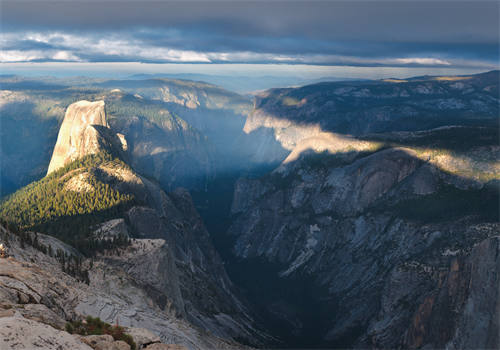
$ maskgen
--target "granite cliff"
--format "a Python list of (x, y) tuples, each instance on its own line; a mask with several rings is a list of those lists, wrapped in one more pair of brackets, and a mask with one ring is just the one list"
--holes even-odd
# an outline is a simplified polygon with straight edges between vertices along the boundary
[[(84, 296), (85, 304), (74, 305), (74, 310), (84, 315), (97, 316), (106, 321), (113, 322), (118, 318), (121, 324), (151, 329), (164, 340), (173, 337), (190, 348), (204, 348), (183, 338), (182, 333), (171, 332), (165, 333), (170, 319), (181, 319), (187, 326), (211, 333), (208, 338), (217, 336), (226, 339), (245, 339), (250, 342), (258, 342), (261, 335), (253, 326), (254, 322), (231, 282), (187, 191), (179, 188), (168, 195), (154, 182), (138, 174), (127, 164), (126, 141), (108, 127), (103, 101), (93, 102), (83, 101), (70, 105), (63, 121), (47, 178), (19, 191), (1, 205), (2, 217), (10, 222), (14, 215), (18, 224), (26, 229), (35, 229), (27, 222), (39, 222), (42, 226), (35, 226), (44, 233), (57, 236), (70, 243), (78, 241), (77, 248), (84, 246), (86, 254), (97, 255), (98, 259), (88, 270), (90, 286), (111, 295), (120, 296), (121, 300), (96, 294)], [(29, 202), (36, 207), (42, 205), (32, 198), (39, 193), (46, 193), (55, 186), (54, 196), (66, 202), (71, 199), (72, 211), (59, 214), (65, 207), (54, 213), (52, 209), (34, 208), (30, 211), (23, 203)], [(93, 252), (93, 247), (116, 239), (130, 241), (120, 253), (99, 255), (103, 249)], [(105, 195), (100, 202), (107, 203), (117, 197), (127, 198), (126, 204), (88, 211), (96, 192)], [(40, 212), (45, 213), (42, 219), (37, 219)], [(55, 224), (64, 218), (64, 223)]]
[[(452, 125), (482, 126), (497, 127), (498, 109), (498, 83), (500, 76), (499, 70), (485, 73), (460, 77), (418, 77), (405, 80), (383, 80), (360, 82), (328, 82), (294, 88), (271, 89), (256, 95), (253, 111), (249, 114), (244, 127), (245, 132), (251, 134), (262, 128), (269, 130), (267, 138), (261, 141), (269, 146), (262, 149), (254, 156), (262, 160), (283, 161), (276, 154), (283, 156), (282, 150), (291, 151), (305, 141), (311, 144), (316, 138), (320, 143), (326, 133), (363, 137), (376, 133), (425, 130)], [(272, 147), (272, 139), (280, 142)]]
[[(239, 151), (237, 140), (245, 137), (242, 131), (246, 115), (251, 108), (250, 99), (209, 84), (169, 79), (123, 80), (34, 78), (0, 77), (0, 112), (2, 116), (2, 129), (0, 133), (3, 142), (0, 148), (2, 159), (0, 177), (2, 195), (10, 193), (46, 174), (62, 122), (69, 105), (83, 99), (90, 101), (104, 101), (108, 125), (117, 133), (123, 134), (128, 142), (129, 164), (142, 174), (156, 179), (164, 189), (172, 190), (180, 186), (190, 189), (204, 189), (209, 181), (226, 166), (241, 158), (241, 152), (231, 157), (221, 156), (221, 152), (230, 149)], [(107, 128), (96, 122), (96, 128), (100, 131)]]
[[(0, 348), (39, 349), (130, 349), (127, 344), (96, 336), (83, 337), (65, 332), (67, 322), (82, 319), (88, 316), (99, 317), (104, 321), (124, 326), (127, 333), (133, 337), (138, 349), (158, 349), (171, 350), (216, 348), (225, 349), (243, 348), (236, 343), (216, 336), (192, 324), (184, 318), (175, 315), (167, 306), (158, 304), (154, 294), (148, 292), (147, 283), (136, 276), (137, 269), (151, 270), (151, 262), (171, 260), (162, 270), (171, 280), (177, 278), (172, 273), (173, 260), (158, 252), (166, 246), (164, 240), (137, 239), (126, 249), (110, 250), (101, 255), (82, 261), (91, 279), (88, 284), (67, 273), (59, 259), (39, 249), (21, 242), (19, 234), (11, 232), (2, 225), (0, 229), (0, 240), (6, 242), (8, 257), (0, 259), (0, 295), (2, 299), (0, 306)], [(79, 253), (75, 249), (50, 236), (37, 233), (37, 237), (43, 246), (62, 251), (70, 258)], [(154, 283), (163, 283), (161, 278)]]
[(48, 174), (58, 169), (71, 162), (88, 154), (96, 154), (104, 147), (102, 138), (99, 133), (99, 127), (108, 128), (104, 107), (104, 101), (88, 102), (90, 101), (80, 101), (70, 105), (67, 110), (62, 124), (60, 128), (57, 140), (47, 173)]
[[(263, 176), (241, 178), (236, 182), (226, 239), (232, 240), (232, 276), (262, 312), (272, 333), (282, 338), (287, 346), (305, 346), (373, 348), (495, 348), (499, 346), (498, 310), (499, 262), (498, 254), (500, 165), (498, 139), (498, 76), (497, 72), (453, 79), (446, 77), (422, 77), (400, 82), (326, 83), (297, 88), (269, 90), (257, 97), (254, 110), (247, 119), (245, 131), (251, 133), (260, 128), (270, 130), (268, 137), (277, 141), (286, 152), (280, 154), (268, 148), (261, 148), (260, 158), (281, 162), (275, 170)], [(257, 286), (262, 279), (269, 284), (269, 292), (262, 292)], [(238, 270), (262, 272), (239, 278)]]
[[(499, 348), (499, 218), (500, 148), (498, 144), (498, 70), (478, 75), (322, 83), (297, 88), (273, 89), (257, 94), (252, 111), (247, 99), (207, 84), (165, 79), (92, 81), (82, 89), (87, 99), (101, 102), (75, 102), (75, 91), (48, 87), (42, 92), (18, 92), (16, 82), (0, 98), (8, 127), (36, 96), (44, 96), (48, 112), (61, 118), (68, 106), (47, 176), (5, 199), (0, 205), (1, 218), (11, 218), (45, 245), (79, 257), (84, 273), (61, 267), (58, 259), (25, 247), (15, 238), (8, 244), (12, 257), (4, 266), (24, 277), (26, 288), (11, 279), (0, 280), (0, 291), (9, 300), (7, 321), (37, 327), (43, 305), (60, 317), (49, 321), (54, 324), (89, 315), (124, 325), (149, 329), (165, 342), (182, 344), (192, 349), (237, 346), (233, 340), (275, 347), (409, 348)], [(55, 276), (66, 295), (48, 295), (38, 286)], [(190, 187), (196, 206), (187, 190), (174, 188), (180, 183)], [(31, 110), (41, 110), (42, 102), (37, 99)], [(258, 330), (265, 329), (272, 339)]]

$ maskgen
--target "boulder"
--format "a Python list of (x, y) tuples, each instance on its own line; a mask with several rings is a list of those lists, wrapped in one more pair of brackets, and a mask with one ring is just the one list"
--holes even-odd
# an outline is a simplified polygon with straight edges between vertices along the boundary
[(0, 317), (0, 349), (29, 349), (46, 350), (61, 349), (84, 350), (89, 350), (93, 349), (68, 333), (63, 331), (58, 330), (48, 325), (33, 321), (16, 314), (15, 316), (5, 317)]
[(111, 342), (102, 342), (96, 345), (97, 346), (92, 349), (97, 350), (130, 350), (130, 347), (126, 342), (122, 341), (113, 341)]
[(12, 309), (0, 309), (0, 318), (5, 317), (11, 317), (15, 315), (15, 311)]
[(111, 335), (92, 335), (84, 336), (76, 335), (75, 337), (95, 350), (130, 350), (130, 345), (123, 341), (119, 340), (120, 341), (115, 341)]
[(101, 344), (106, 343), (112, 343), (114, 340), (112, 336), (110, 335), (95, 335), (81, 336), (77, 335), (76, 337), (84, 343), (90, 346), (94, 349)]
[(124, 331), (131, 336), (136, 344), (137, 349), (141, 349), (145, 348), (149, 345), (156, 343), (160, 343), (161, 341), (160, 337), (152, 332), (148, 330), (143, 328), (127, 327)]
[(131, 348), (129, 344), (124, 341), (118, 340), (120, 341), (114, 341), (109, 348), (104, 348), (101, 350), (131, 350)]
[(185, 346), (174, 344), (161, 344), (157, 343), (155, 344), (150, 345), (144, 349), (148, 350), (188, 350)]
[(17, 309), (25, 318), (50, 325), (51, 326), (58, 329), (64, 329), (66, 323), (65, 320), (58, 315), (53, 311), (43, 304), (27, 304), (22, 308)]

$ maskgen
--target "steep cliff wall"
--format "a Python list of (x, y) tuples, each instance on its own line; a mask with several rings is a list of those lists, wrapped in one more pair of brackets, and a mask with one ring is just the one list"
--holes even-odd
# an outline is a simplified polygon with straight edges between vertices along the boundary
[[(90, 350), (78, 337), (64, 332), (66, 322), (84, 318), (88, 316), (97, 317), (106, 322), (127, 327), (126, 332), (133, 335), (136, 343), (141, 350), (149, 343), (180, 344), (191, 350), (198, 350), (210, 348), (225, 349), (239, 349), (243, 347), (234, 342), (220, 338), (190, 323), (181, 315), (175, 313), (170, 304), (157, 302), (162, 284), (172, 283), (171, 289), (177, 287), (173, 257), (164, 240), (134, 239), (129, 248), (112, 251), (91, 259), (82, 258), (81, 266), (88, 271), (90, 281), (88, 285), (65, 272), (59, 260), (20, 241), (19, 236), (0, 226), (0, 241), (7, 242), (9, 257), (0, 260), (0, 294), (2, 301), (0, 305), (0, 348), (9, 349), (19, 347), (29, 349), (35, 348), (47, 350), (56, 348)], [(52, 237), (38, 234), (38, 238), (47, 247), (62, 249), (69, 254), (75, 253), (74, 249)], [(101, 348), (115, 348), (110, 346)]]
[[(127, 266), (126, 273), (137, 290), (129, 293), (147, 295), (158, 309), (174, 317), (180, 317), (190, 324), (218, 336), (228, 339), (238, 338), (257, 342), (261, 334), (253, 328), (254, 320), (232, 284), (187, 191), (179, 189), (167, 195), (156, 182), (140, 175), (126, 163), (122, 152), (124, 144), (107, 124), (104, 112), (104, 103), (81, 101), (69, 106), (61, 129), (48, 176), (19, 191), (6, 202), (2, 203), (0, 210), (2, 218), (31, 230), (36, 226), (44, 233), (55, 235), (78, 247), (88, 255), (98, 254), (94, 244), (107, 235), (107, 231), (119, 230), (123, 234), (143, 239), (158, 240), (153, 244), (146, 240), (142, 247), (147, 253), (141, 253), (138, 246), (132, 246), (126, 258), (103, 256), (102, 276), (90, 279), (99, 288), (107, 288), (112, 285), (121, 290), (119, 276), (123, 275), (123, 267)], [(116, 305), (111, 301), (104, 301), (94, 296), (77, 309), (82, 313), (96, 315), (111, 322), (124, 306)], [(67, 163), (71, 165), (63, 173), (53, 172)], [(127, 198), (120, 203), (116, 198)], [(134, 258), (134, 254), (141, 255), (140, 259)], [(117, 220), (122, 224), (115, 228)], [(138, 320), (127, 320), (133, 324)], [(149, 322), (156, 323), (151, 317)]]
[[(414, 78), (396, 83), (389, 80), (365, 82), (332, 82), (315, 84), (296, 88), (271, 89), (256, 95), (253, 111), (249, 114), (244, 127), (245, 132), (251, 134), (260, 129), (270, 130), (266, 138), (261, 138), (260, 142), (269, 146), (260, 150), (256, 157), (262, 160), (275, 161), (277, 149), (281, 146), (284, 150), (291, 151), (298, 147), (305, 147), (302, 140), (308, 140), (308, 145), (325, 143), (323, 135), (333, 133), (348, 136), (365, 136), (370, 134), (384, 132), (425, 130), (448, 125), (479, 125), (496, 127), (499, 110), (498, 90), (499, 70), (471, 76), (458, 81), (429, 77)], [(277, 141), (278, 145), (273, 146), (272, 141)]]
[(49, 174), (70, 162), (85, 155), (98, 153), (102, 142), (99, 137), (99, 133), (95, 126), (99, 126), (108, 128), (104, 106), (104, 101), (88, 102), (90, 101), (79, 101), (69, 106), (67, 110), (59, 132), (57, 140), (47, 174)]
[[(290, 346), (297, 343), (328, 347), (418, 348), (425, 346), (462, 348), (477, 343), (486, 348), (498, 347), (498, 273), (497, 236), (500, 229), (498, 215), (498, 156), (496, 138), (492, 137), (489, 145), (469, 146), (475, 142), (481, 144), (481, 138), (468, 139), (464, 153), (449, 148), (446, 152), (438, 149), (423, 151), (417, 147), (402, 147), (377, 150), (315, 153), (313, 149), (281, 166), (272, 173), (257, 179), (240, 179), (236, 184), (232, 207), (233, 219), (229, 232), (234, 240), (233, 249), (237, 263), (243, 264), (248, 272), (258, 268), (261, 274), (242, 278), (243, 284), (263, 310), (272, 327), (289, 341)], [(255, 286), (260, 279), (265, 277), (274, 293), (261, 293)], [(432, 148), (431, 135), (442, 141), (441, 129), (425, 133), (425, 146)], [(461, 128), (452, 129), (455, 135), (445, 134), (452, 140), (458, 140)], [(414, 134), (405, 136), (414, 140), (419, 138)]]

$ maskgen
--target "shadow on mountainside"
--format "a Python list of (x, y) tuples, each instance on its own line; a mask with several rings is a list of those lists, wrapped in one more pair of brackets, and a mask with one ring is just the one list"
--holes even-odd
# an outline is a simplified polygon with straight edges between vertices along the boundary
[[(270, 333), (278, 337), (280, 341), (269, 345), (281, 348), (349, 348), (355, 346), (361, 335), (366, 334), (368, 323), (380, 310), (383, 282), (387, 280), (393, 267), (419, 258), (429, 264), (443, 264), (441, 260), (448, 262), (449, 258), (441, 256), (444, 247), (457, 245), (468, 249), (487, 236), (469, 236), (456, 231), (475, 224), (500, 222), (500, 199), (498, 182), (492, 181), (482, 188), (458, 188), (451, 184), (471, 183), (469, 179), (437, 169), (435, 178), (438, 183), (435, 191), (427, 194), (406, 193), (400, 188), (405, 179), (391, 187), (359, 212), (343, 215), (332, 211), (320, 215), (328, 215), (337, 220), (353, 220), (357, 217), (388, 217), (389, 222), (401, 221), (415, 227), (429, 226), (447, 233), (428, 247), (407, 248), (406, 255), (397, 255), (398, 245), (390, 246), (383, 244), (375, 248), (372, 256), (356, 256), (359, 252), (352, 251), (353, 259), (350, 263), (352, 270), (361, 269), (366, 259), (376, 266), (381, 266), (375, 275), (362, 277), (362, 283), (346, 291), (340, 291), (323, 281), (338, 278), (334, 285), (342, 285), (342, 279), (347, 276), (340, 274), (335, 278), (335, 270), (329, 271), (326, 266), (313, 273), (308, 271), (314, 267), (302, 267), (292, 274), (283, 276), (283, 272), (289, 268), (289, 263), (265, 257), (265, 253), (240, 257), (233, 255), (239, 233), (231, 229), (231, 235), (225, 234), (225, 241), (215, 239), (216, 246), (226, 261), (225, 265), (229, 275), (260, 314), (260, 320)], [(276, 215), (269, 215), (276, 221), (262, 221), (254, 228), (256, 233), (265, 226), (279, 231), (281, 220), (288, 217), (312, 224), (319, 214), (315, 214), (308, 205), (291, 210), (287, 206), (291, 199), (293, 188), (303, 181), (299, 174), (319, 173), (341, 167), (346, 167), (384, 150), (368, 154), (361, 154), (353, 158), (351, 154), (327, 155), (309, 162), (307, 157), (300, 159), (289, 165), (292, 170), (286, 174), (274, 173), (265, 175), (253, 181), (260, 182), (266, 190), (258, 196), (248, 210), (233, 215), (227, 222), (227, 228), (242, 217), (276, 210)], [(344, 298), (350, 298), (350, 303), (358, 304), (365, 314), (361, 320), (345, 325), (345, 331), (328, 339), (327, 334), (337, 321), (351, 312), (343, 303)], [(286, 232), (274, 237), (286, 245), (296, 237), (286, 238)], [(329, 252), (349, 255), (349, 244)], [(420, 167), (426, 165), (425, 161), (410, 155), (408, 162), (416, 162)], [(350, 157), (351, 161), (332, 163), (332, 157)], [(378, 232), (370, 240), (384, 241), (384, 232)], [(408, 304), (409, 315), (415, 312), (417, 305)], [(213, 235), (215, 229), (222, 229), (211, 225), (209, 220), (206, 224)], [(429, 290), (423, 289), (418, 296), (423, 297)], [(263, 239), (257, 235), (252, 240), (257, 241)], [(444, 344), (449, 338), (439, 340)], [(277, 202), (270, 198), (281, 198)], [(338, 266), (333, 269), (349, 268)]]
[(4, 196), (13, 192), (21, 187), (41, 178), (45, 175), (52, 153), (53, 148), (56, 141), (59, 124), (57, 118), (40, 117), (40, 110), (34, 102), (24, 102), (8, 102), (0, 107), (0, 176), (1, 180), (0, 191), (0, 196)]
[[(475, 97), (467, 97), (467, 107), (457, 113), (456, 106), (458, 102), (450, 99), (462, 97), (460, 92), (442, 95), (429, 102), (427, 93), (419, 97), (417, 102), (427, 104), (427, 109), (407, 104), (408, 98), (400, 97), (380, 102), (379, 97), (338, 98), (334, 103), (339, 109), (328, 109), (331, 95), (322, 96), (324, 86), (342, 89), (360, 85), (349, 83), (327, 83), (296, 89), (271, 89), (269, 100), (279, 95), (279, 100), (289, 105), (285, 109), (264, 98), (256, 103), (256, 108), (264, 110), (263, 118), (275, 118), (298, 129), (318, 125), (321, 132), (343, 135), (355, 141), (365, 141), (379, 144), (372, 150), (359, 151), (346, 149), (335, 152), (306, 149), (299, 158), (288, 163), (281, 174), (270, 171), (292, 152), (280, 145), (287, 132), (287, 127), (276, 128), (264, 123), (249, 133), (250, 137), (257, 130), (270, 139), (265, 151), (272, 152), (275, 146), (278, 156), (267, 157), (275, 161), (251, 176), (268, 185), (271, 189), (256, 200), (256, 206), (267, 197), (285, 192), (302, 181), (296, 173), (313, 169), (318, 172), (345, 166), (389, 148), (411, 148), (422, 154), (413, 159), (420, 164), (426, 164), (429, 157), (449, 156), (449, 162), (432, 164), (437, 170), (438, 190), (428, 194), (409, 194), (399, 193), (397, 198), (382, 197), (362, 212), (353, 215), (385, 215), (418, 225), (456, 226), (456, 221), (465, 224), (499, 221), (499, 191), (494, 168), (499, 159), (494, 150), (498, 145), (498, 101), (490, 99), (496, 90), (490, 88), (485, 99), (491, 109), (477, 113), (469, 109)], [(230, 212), (233, 199), (233, 183), (242, 173), (236, 173), (213, 183), (213, 190), (194, 196), (218, 250), (226, 262), (226, 268), (232, 280), (241, 288), (260, 314), (264, 325), (282, 340), (272, 346), (285, 347), (329, 347), (342, 348), (351, 347), (368, 328), (367, 322), (353, 323), (344, 332), (326, 341), (325, 336), (339, 315), (350, 312), (344, 309), (339, 295), (321, 282), (320, 277), (301, 272), (287, 277), (279, 277), (288, 265), (260, 257), (237, 258), (233, 252), (237, 236), (226, 234), (229, 228), (240, 215), (250, 215), (248, 211), (231, 216)], [(404, 262), (404, 257), (392, 261), (369, 289), (374, 296), (367, 299), (359, 298), (354, 301), (362, 305), (366, 303), (371, 317), (380, 302), (381, 282), (387, 278), (390, 268)], [(368, 83), (361, 88), (380, 88), (379, 94), (394, 94), (394, 83)], [(474, 244), (479, 237), (448, 237), (441, 244)], [(431, 88), (439, 82), (415, 81), (409, 83), (414, 89)], [(449, 170), (456, 160), (462, 161), (466, 155), (465, 169), (470, 165), (469, 172)], [(484, 85), (473, 82), (483, 90), (499, 82), (488, 78), (498, 72), (486, 73)], [(420, 252), (424, 256), (435, 256), (439, 249), (439, 244)], [(312, 95), (302, 107), (298, 106), (305, 97), (297, 94), (304, 90)], [(326, 109), (317, 108), (317, 98), (322, 99)], [(407, 112), (411, 106), (408, 117), (396, 116), (400, 111)], [(387, 111), (384, 106), (395, 104), (397, 110)], [(371, 121), (366, 114), (371, 109), (375, 113)], [(275, 203), (277, 209), (286, 206), (286, 195), (281, 206)], [(445, 111), (436, 107), (444, 100)], [(353, 102), (357, 106), (355, 110), (347, 109)], [(394, 120), (387, 119), (390, 114), (395, 114)], [(469, 162), (478, 160), (478, 166)], [(306, 109), (308, 102), (313, 110)], [(289, 214), (280, 212), (277, 217)], [(478, 152), (468, 154), (473, 148)], [(480, 182), (487, 184), (481, 188)]]
[[(300, 127), (319, 126), (320, 132), (340, 135), (355, 142), (362, 141), (377, 143), (377, 148), (357, 151), (346, 147), (332, 153), (307, 147), (297, 158), (285, 164), (283, 171), (272, 172), (291, 152), (283, 143), (287, 128), (277, 131), (272, 126), (261, 124), (248, 134), (243, 131), (241, 116), (216, 109), (209, 112), (200, 109), (185, 119), (204, 132), (214, 145), (216, 173), (203, 189), (193, 192), (193, 197), (231, 278), (260, 313), (262, 324), (283, 341), (270, 345), (282, 347), (352, 347), (368, 327), (368, 322), (380, 310), (382, 287), (392, 268), (418, 257), (430, 264), (441, 264), (441, 248), (451, 243), (472, 246), (480, 237), (468, 237), (463, 233), (453, 236), (457, 229), (475, 223), (498, 222), (499, 202), (498, 183), (488, 177), (498, 157), (490, 157), (494, 149), (468, 155), (469, 149), (498, 147), (498, 100), (494, 99), (499, 84), (489, 77), (499, 72), (493, 72), (467, 82), (455, 81), (441, 82), (425, 79), (396, 84), (391, 82), (335, 83), (318, 84), (297, 89), (278, 89), (258, 98), (253, 117), (273, 118)], [(365, 215), (389, 217), (389, 222), (399, 220), (415, 227), (434, 225), (436, 232), (450, 226), (450, 232), (428, 247), (408, 247), (406, 256), (397, 254), (398, 241), (375, 247), (373, 252), (365, 256), (349, 251), (349, 244), (333, 249), (325, 259), (335, 259), (337, 255), (353, 253), (349, 263), (355, 270), (367, 261), (375, 268), (381, 266), (376, 275), (361, 276), (366, 285), (353, 287), (346, 292), (333, 288), (331, 279), (324, 283), (323, 278), (338, 279), (337, 284), (350, 282), (335, 274), (336, 264), (318, 269), (313, 275), (305, 269), (283, 276), (289, 264), (257, 255), (239, 259), (233, 253), (238, 232), (227, 235), (231, 225), (243, 216), (250, 216), (248, 209), (231, 216), (231, 206), (234, 199), (234, 185), (240, 176), (249, 176), (265, 189), (247, 206), (259, 212), (273, 212), (276, 222), (290, 216), (310, 225), (318, 217), (311, 208), (320, 198), (311, 198), (306, 206), (287, 211), (291, 201), (290, 191), (296, 186), (309, 181), (301, 174), (322, 176), (330, 170), (349, 166), (394, 147), (413, 148), (425, 154), (419, 156), (408, 153), (408, 163), (435, 167), (436, 190), (425, 194), (407, 192), (395, 185), (360, 210), (347, 215), (332, 211), (325, 214), (336, 220), (351, 220)], [(487, 175), (479, 180), (489, 185), (480, 189), (474, 173), (454, 172), (440, 165), (448, 166), (465, 154), (471, 159), (483, 162), (476, 168)], [(348, 324), (343, 331), (327, 338), (329, 331), (343, 317), (350, 314), (353, 302), (363, 308), (363, 317)], [(426, 154), (450, 156), (450, 162), (431, 164)], [(268, 222), (256, 228), (254, 240), (258, 240), (259, 230), (277, 236)], [(232, 120), (229, 127), (218, 127), (218, 113), (224, 113), (224, 121)], [(145, 165), (137, 166), (139, 172), (154, 173), (145, 156)], [(429, 132), (424, 130), (452, 124), (472, 127), (445, 128)], [(408, 303), (407, 310), (415, 311), (415, 304)], [(476, 90), (464, 95), (467, 85)], [(378, 182), (383, 182), (387, 173), (382, 172)], [(344, 303), (347, 297), (351, 298), (349, 306)], [(277, 198), (276, 202), (268, 201), (270, 197)], [(188, 111), (184, 108), (176, 107), (178, 111)], [(377, 232), (381, 238), (387, 232)], [(419, 130), (414, 134), (403, 132)]]
[(498, 127), (499, 104), (498, 99), (500, 71), (493, 71), (471, 76), (461, 80), (441, 80), (437, 78), (419, 78), (398, 83), (382, 81), (364, 82), (345, 82), (323, 83), (294, 88), (269, 90), (256, 97), (254, 113), (253, 118), (271, 118), (288, 121), (302, 126), (317, 125), (324, 131), (359, 136), (371, 133), (382, 133), (394, 131), (413, 131), (430, 129), (448, 125), (461, 125)]

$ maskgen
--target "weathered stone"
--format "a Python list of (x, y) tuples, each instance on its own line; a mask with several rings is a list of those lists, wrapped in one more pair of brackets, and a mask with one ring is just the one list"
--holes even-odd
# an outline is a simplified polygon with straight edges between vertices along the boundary
[(98, 153), (100, 149), (100, 142), (97, 137), (99, 133), (95, 127), (98, 126), (108, 128), (104, 107), (104, 101), (88, 102), (90, 101), (80, 101), (70, 105), (67, 110), (62, 124), (59, 133), (47, 174), (49, 174), (63, 166), (69, 162), (85, 155)]
[(143, 328), (127, 327), (124, 331), (131, 336), (136, 344), (138, 350), (143, 348), (151, 344), (156, 343), (160, 343), (161, 341), (160, 337), (148, 330)]
[(97, 229), (94, 232), (95, 237), (98, 239), (110, 239), (115, 238), (120, 236), (129, 238), (129, 234), (127, 226), (124, 219), (114, 219), (105, 222), (99, 225)]
[(55, 328), (63, 330), (67, 322), (44, 304), (27, 304), (22, 308), (17, 309), (25, 318), (33, 320), (50, 325)]
[(110, 340), (112, 341), (102, 341), (98, 342), (93, 346), (92, 346), (94, 350), (130, 350), (130, 345), (123, 341), (116, 341)]
[(130, 350), (130, 345), (123, 341), (115, 341), (111, 335), (96, 335), (82, 336), (76, 335), (74, 336), (84, 343), (88, 345), (95, 350)]
[(111, 350), (111, 349), (115, 350), (114, 347), (114, 341), (104, 341), (96, 344), (93, 348), (95, 350)]
[[(82, 319), (86, 316), (99, 317), (104, 321), (113, 324), (117, 322), (123, 326), (145, 328), (157, 334), (163, 342), (189, 345), (191, 349), (223, 348), (230, 343), (207, 332), (194, 327), (188, 321), (177, 318), (175, 298), (183, 302), (174, 254), (164, 239), (134, 239), (132, 245), (116, 254), (99, 256), (93, 263), (93, 268), (89, 271), (90, 286), (62, 272), (60, 264), (56, 259), (28, 246), (22, 249), (15, 235), (11, 234), (10, 245), (12, 256), (1, 261), (0, 268), (0, 310), (17, 310), (19, 316), (23, 313), (41, 323), (48, 322), (58, 327), (63, 326), (62, 320)], [(18, 294), (20, 290), (31, 295), (29, 304), (18, 304)], [(146, 339), (155, 341), (159, 338), (144, 331), (138, 331)], [(51, 237), (50, 243), (55, 247), (65, 247), (63, 243)], [(4, 237), (5, 229), (0, 225), (0, 240)], [(90, 268), (90, 261), (84, 259), (82, 266)], [(200, 320), (210, 322), (210, 318), (200, 315)], [(234, 326), (225, 321), (224, 327)], [(211, 324), (216, 329), (223, 326)], [(13, 314), (9, 311), (4, 319)], [(189, 283), (183, 288), (191, 288)], [(237, 333), (243, 330), (235, 328)], [(32, 304), (38, 300), (39, 304)]]
[(61, 349), (84, 350), (89, 350), (93, 349), (66, 332), (55, 329), (51, 326), (18, 316), (12, 317), (0, 317), (0, 349), (33, 349), (46, 350)]
[(130, 345), (123, 341), (119, 340), (120, 341), (114, 341), (112, 345), (111, 350), (129, 350), (131, 349)]
[(14, 310), (10, 309), (4, 310), (6, 309), (2, 309), (1, 311), (0, 309), (0, 317), (10, 317), (14, 316), (15, 312)]
[(188, 348), (184, 346), (180, 345), (172, 344), (153, 344), (148, 346), (144, 349), (149, 350), (188, 350)]
[(76, 335), (74, 336), (76, 337), (83, 342), (88, 345), (95, 349), (98, 345), (104, 343), (108, 344), (113, 342), (114, 340), (112, 336), (107, 334), (105, 335), (90, 335), (86, 336)]
[[(425, 205), (421, 197), (439, 193), (441, 198), (447, 198), (444, 183), (463, 188), (475, 178), (468, 179), (466, 163), (471, 159), (485, 159), (483, 164), (470, 163), (472, 168), (482, 167), (486, 180), (498, 165), (493, 146), (487, 150), (475, 148), (463, 159), (450, 154), (448, 161), (417, 148), (403, 147), (384, 149), (366, 149), (367, 155), (352, 149), (356, 156), (351, 158), (346, 154), (296, 154), (272, 173), (256, 179), (239, 179), (236, 183), (232, 206), (233, 220), (228, 232), (236, 240), (232, 250), (237, 256), (250, 264), (257, 260), (282, 269), (266, 279), (278, 290), (295, 279), (298, 286), (308, 285), (300, 300), (307, 300), (313, 295), (323, 295), (320, 305), (311, 300), (309, 305), (320, 315), (335, 315), (321, 326), (325, 328), (318, 343), (367, 348), (429, 347), (434, 348), (469, 348), (479, 343), (481, 347), (498, 347), (498, 317), (495, 304), (498, 286), (495, 264), (499, 262), (491, 247), (486, 249), (483, 240), (498, 234), (499, 224), (468, 216), (450, 219), (444, 218), (430, 222), (419, 217), (418, 207), (414, 214), (408, 204)], [(303, 336), (301, 324), (310, 320), (290, 316), (297, 312), (289, 296), (284, 293), (273, 297), (273, 301), (253, 300), (269, 312), (268, 317), (288, 326), (290, 337)], [(290, 149), (300, 151), (300, 125), (288, 120), (268, 118), (258, 113), (249, 118), (249, 127), (257, 128), (268, 123)], [(400, 139), (437, 138), (438, 130), (419, 133), (396, 134)], [(310, 128), (309, 150), (334, 150), (334, 143), (314, 143), (314, 130)], [(485, 253), (472, 264), (466, 262), (481, 246)], [(468, 277), (468, 269), (477, 269), (475, 280)], [(459, 169), (452, 177), (448, 169)], [(275, 305), (284, 305), (277, 313)]]
[[(466, 262), (467, 270), (460, 274), (459, 278), (463, 281), (461, 284), (469, 288), (469, 292), (465, 300), (461, 299), (463, 308), (457, 321), (457, 328), (452, 338), (446, 347), (450, 349), (480, 348), (489, 349), (498, 348), (500, 344), (500, 237), (496, 236), (485, 240), (474, 247)], [(455, 289), (450, 291), (456, 293), (460, 291)], [(469, 268), (470, 274), (466, 274)]]

